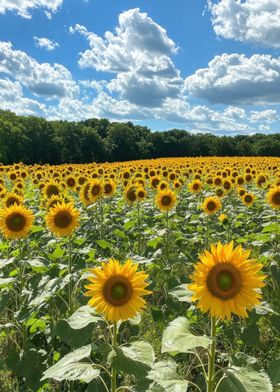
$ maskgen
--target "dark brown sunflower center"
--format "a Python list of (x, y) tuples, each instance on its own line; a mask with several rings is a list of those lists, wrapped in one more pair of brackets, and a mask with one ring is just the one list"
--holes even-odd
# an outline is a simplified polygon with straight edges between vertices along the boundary
[(48, 187), (46, 192), (48, 197), (52, 196), (53, 195), (57, 195), (59, 194), (59, 190), (57, 186), (53, 185), (52, 185), (48, 186)]
[(134, 190), (129, 190), (127, 193), (127, 197), (129, 201), (134, 202), (136, 199), (136, 194)]
[(98, 196), (100, 192), (101, 189), (99, 185), (95, 184), (97, 185), (93, 185), (92, 189), (91, 187), (91, 192), (93, 196)]
[(13, 205), (14, 204), (20, 205), (18, 204), (20, 204), (18, 199), (15, 197), (12, 196), (8, 198), (6, 202), (6, 206), (9, 207)]
[(17, 232), (22, 230), (25, 227), (26, 223), (26, 218), (20, 213), (14, 213), (8, 217), (6, 221), (6, 224), (9, 230)]
[(211, 211), (213, 211), (216, 207), (216, 206), (215, 202), (211, 201), (210, 200), (207, 204), (207, 209)]
[(112, 191), (112, 185), (110, 184), (105, 184), (104, 189), (105, 194), (110, 194)]
[(246, 195), (244, 198), (245, 202), (247, 203), (251, 203), (252, 201), (252, 197), (250, 195)]
[(227, 300), (232, 298), (236, 296), (240, 291), (242, 286), (242, 282), (240, 273), (233, 265), (225, 263), (220, 263), (212, 268), (208, 275), (207, 280), (207, 285), (208, 289), (212, 295), (222, 300)]
[(161, 202), (162, 200), (162, 205), (167, 206), (169, 206), (171, 204), (171, 200), (172, 201), (170, 196), (166, 195), (164, 197), (163, 195)]
[(139, 191), (138, 194), (139, 199), (140, 198), (144, 198), (145, 195), (143, 191)]
[(55, 215), (54, 220), (55, 225), (60, 228), (65, 228), (69, 226), (71, 224), (72, 220), (72, 216), (66, 211), (60, 211)]
[(74, 187), (75, 183), (75, 180), (72, 178), (68, 178), (67, 181), (67, 185), (71, 187)]
[(280, 192), (275, 192), (272, 196), (272, 200), (274, 204), (280, 205)]
[(194, 184), (193, 187), (194, 190), (198, 190), (199, 189), (199, 185), (198, 184)]
[(109, 303), (114, 306), (121, 306), (125, 304), (131, 299), (133, 291), (132, 288), (131, 284), (127, 278), (123, 276), (115, 276), (108, 279), (103, 288), (103, 293), (105, 300)]

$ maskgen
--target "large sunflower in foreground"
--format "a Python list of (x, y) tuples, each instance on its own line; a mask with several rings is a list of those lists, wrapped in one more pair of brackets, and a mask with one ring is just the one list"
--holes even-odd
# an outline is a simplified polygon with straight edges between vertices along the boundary
[(234, 250), (232, 242), (225, 245), (220, 244), (211, 246), (211, 252), (206, 251), (200, 256), (200, 260), (195, 267), (195, 271), (192, 276), (193, 283), (189, 285), (189, 289), (194, 292), (192, 299), (198, 302), (197, 306), (203, 313), (210, 312), (212, 317), (231, 320), (232, 313), (242, 317), (247, 317), (247, 310), (251, 310), (254, 306), (260, 303), (261, 294), (257, 290), (265, 285), (264, 281), (265, 275), (260, 272), (262, 264), (253, 259), (248, 259), (250, 251), (243, 250), (239, 244)]
[(280, 186), (276, 186), (278, 187), (272, 187), (267, 194), (267, 200), (270, 205), (273, 209), (280, 209)]
[(50, 209), (46, 216), (46, 222), (49, 229), (52, 232), (56, 235), (61, 237), (64, 236), (70, 236), (79, 224), (79, 215), (80, 215), (79, 211), (75, 208), (72, 202), (67, 203), (63, 202), (56, 205)]
[(94, 274), (87, 279), (92, 282), (84, 287), (88, 290), (85, 295), (93, 298), (89, 300), (88, 304), (94, 307), (98, 312), (103, 314), (108, 321), (115, 322), (133, 317), (146, 306), (146, 301), (141, 297), (152, 293), (145, 288), (149, 285), (144, 280), (149, 276), (141, 271), (137, 271), (138, 264), (133, 264), (131, 260), (127, 260), (122, 266), (116, 259), (110, 259), (108, 263), (102, 263), (102, 268), (98, 267), (90, 270)]
[(13, 204), (13, 205), (7, 208), (3, 209), (0, 213), (0, 229), (6, 239), (17, 239), (27, 237), (30, 230), (32, 226), (34, 220), (34, 216), (32, 212), (28, 209), (22, 205)]

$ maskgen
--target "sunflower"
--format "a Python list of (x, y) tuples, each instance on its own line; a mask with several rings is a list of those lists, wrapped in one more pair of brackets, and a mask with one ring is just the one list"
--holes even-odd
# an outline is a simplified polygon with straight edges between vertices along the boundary
[(193, 182), (188, 184), (188, 187), (190, 192), (195, 194), (199, 193), (199, 192), (202, 188), (202, 184), (200, 180), (194, 180)]
[(70, 236), (79, 224), (79, 212), (74, 206), (73, 202), (65, 203), (64, 200), (61, 204), (57, 204), (49, 210), (49, 211), (46, 215), (46, 223), (50, 231), (56, 235), (60, 237), (65, 236)]
[(133, 185), (129, 185), (131, 186), (126, 187), (124, 191), (124, 196), (128, 204), (132, 205), (137, 199), (136, 191), (136, 187)]
[(176, 201), (176, 194), (170, 189), (165, 189), (160, 191), (159, 191), (157, 195), (155, 200), (158, 207), (161, 211), (169, 211), (175, 205)]
[(214, 197), (210, 196), (205, 199), (202, 205), (202, 208), (205, 213), (209, 215), (211, 215), (215, 213), (221, 209), (222, 205), (220, 200), (218, 197)]
[(219, 242), (217, 246), (211, 244), (211, 252), (206, 251), (200, 256), (200, 260), (195, 267), (195, 271), (192, 276), (193, 283), (188, 286), (194, 293), (192, 299), (198, 302), (197, 307), (204, 313), (209, 311), (212, 317), (219, 317), (223, 320), (226, 319), (230, 320), (233, 313), (242, 317), (248, 317), (247, 310), (251, 310), (254, 306), (260, 303), (261, 294), (257, 290), (265, 285), (264, 281), (265, 275), (260, 272), (262, 264), (253, 259), (248, 259), (251, 251), (244, 251), (240, 245), (233, 249), (233, 242), (223, 245)]
[(243, 195), (242, 200), (243, 204), (247, 206), (248, 207), (252, 206), (254, 202), (255, 196), (252, 194), (248, 192)]
[(48, 182), (44, 187), (43, 189), (45, 194), (47, 198), (49, 198), (53, 195), (59, 195), (60, 191), (60, 187), (56, 183), (52, 182)]
[(86, 206), (90, 205), (91, 203), (91, 201), (89, 197), (90, 182), (88, 181), (86, 181), (82, 186), (79, 192), (79, 197), (82, 203)]
[(5, 238), (11, 239), (15, 239), (27, 237), (30, 230), (32, 226), (34, 220), (34, 216), (32, 212), (28, 209), (22, 205), (13, 204), (9, 207), (2, 210), (0, 214), (0, 228)]
[(103, 193), (103, 189), (101, 181), (97, 179), (91, 180), (88, 192), (88, 197), (91, 202), (95, 202), (101, 197)]
[(91, 269), (93, 276), (88, 277), (90, 283), (84, 287), (88, 290), (84, 295), (92, 297), (87, 304), (92, 306), (100, 313), (104, 314), (107, 320), (111, 322), (115, 322), (132, 318), (146, 306), (146, 301), (141, 297), (152, 293), (145, 288), (149, 285), (144, 280), (149, 276), (141, 271), (137, 271), (138, 264), (133, 264), (131, 260), (127, 260), (122, 266), (118, 260), (110, 259), (108, 263), (102, 263), (102, 268), (99, 267)]
[(7, 208), (15, 204), (18, 205), (24, 204), (23, 203), (23, 197), (14, 192), (7, 192), (3, 201), (3, 205), (6, 209)]
[(107, 179), (103, 184), (103, 188), (104, 196), (109, 197), (113, 196), (113, 195), (116, 190), (116, 184), (113, 180)]
[(140, 188), (137, 188), (136, 195), (138, 201), (144, 201), (147, 195), (147, 194), (146, 190), (142, 187), (138, 187)]
[(272, 187), (267, 194), (267, 198), (268, 202), (273, 209), (280, 209), (280, 186), (276, 186), (278, 187)]

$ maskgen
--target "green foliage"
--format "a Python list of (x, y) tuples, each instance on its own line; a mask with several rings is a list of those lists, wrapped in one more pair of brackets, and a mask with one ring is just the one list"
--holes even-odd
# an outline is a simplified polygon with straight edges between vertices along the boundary
[(183, 130), (175, 129), (163, 132), (153, 132), (145, 126), (134, 125), (130, 122), (124, 123), (110, 122), (105, 119), (91, 119), (79, 122), (55, 121), (48, 121), (42, 118), (18, 116), (9, 111), (0, 110), (0, 162), (7, 164), (21, 161), (27, 164), (42, 163), (51, 163), (55, 164), (64, 163), (109, 162), (163, 157), (202, 156), (280, 156), (280, 134), (268, 135), (259, 134), (248, 136), (239, 135), (234, 137), (226, 136), (219, 137), (211, 134), (192, 134)]

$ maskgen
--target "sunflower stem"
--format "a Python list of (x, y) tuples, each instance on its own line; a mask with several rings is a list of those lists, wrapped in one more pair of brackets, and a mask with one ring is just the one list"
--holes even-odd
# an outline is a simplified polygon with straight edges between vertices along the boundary
[(74, 310), (73, 301), (73, 295), (72, 291), (73, 291), (72, 285), (73, 287), (72, 274), (72, 245), (71, 236), (69, 236), (68, 243), (68, 270), (69, 276), (68, 295), (68, 306), (69, 316), (71, 316)]
[[(111, 377), (111, 392), (116, 392), (117, 388), (117, 373), (116, 369), (112, 368)], [(114, 349), (117, 348), (117, 323), (115, 322), (114, 321), (113, 328), (112, 345)]]
[(140, 256), (141, 244), (141, 235), (140, 218), (140, 203), (138, 200), (137, 205), (137, 218), (138, 234), (138, 253)]
[(104, 221), (103, 223), (104, 219), (104, 213), (103, 202), (103, 198), (101, 195), (100, 202), (100, 238), (103, 239), (104, 231)]
[(211, 317), (211, 339), (212, 341), (209, 354), (208, 355), (208, 368), (207, 387), (207, 392), (214, 392), (214, 385), (215, 365), (216, 344), (216, 342), (217, 322), (215, 317)]

